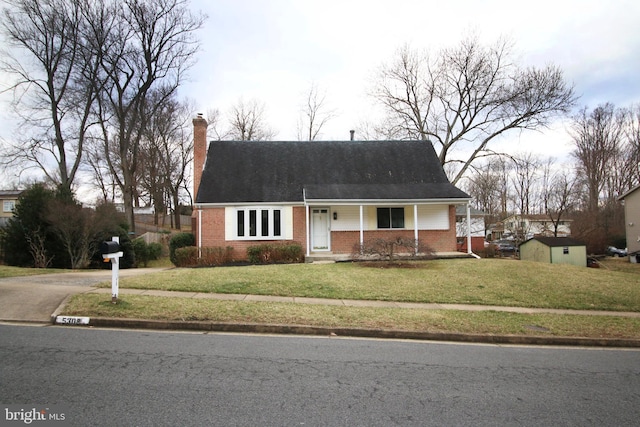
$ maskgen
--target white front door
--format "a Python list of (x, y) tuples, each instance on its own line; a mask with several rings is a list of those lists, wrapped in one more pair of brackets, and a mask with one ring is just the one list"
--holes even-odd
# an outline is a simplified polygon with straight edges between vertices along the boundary
[(312, 250), (317, 251), (329, 251), (329, 238), (330, 234), (329, 219), (329, 210), (326, 208), (314, 208), (312, 211)]

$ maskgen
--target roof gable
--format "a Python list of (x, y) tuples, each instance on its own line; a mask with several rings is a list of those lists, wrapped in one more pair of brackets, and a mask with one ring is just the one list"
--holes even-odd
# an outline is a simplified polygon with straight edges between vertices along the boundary
[(426, 141), (214, 141), (210, 143), (201, 182), (196, 199), (196, 203), (219, 203), (302, 202), (306, 200), (322, 200), (457, 199), (466, 200), (470, 196), (449, 183), (430, 142)]

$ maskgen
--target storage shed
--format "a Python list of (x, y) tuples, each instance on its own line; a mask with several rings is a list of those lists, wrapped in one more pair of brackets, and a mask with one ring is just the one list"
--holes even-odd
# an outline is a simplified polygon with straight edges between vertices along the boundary
[(568, 237), (535, 237), (520, 244), (519, 248), (521, 260), (541, 262), (556, 264), (568, 264), (586, 267), (587, 263), (586, 244)]

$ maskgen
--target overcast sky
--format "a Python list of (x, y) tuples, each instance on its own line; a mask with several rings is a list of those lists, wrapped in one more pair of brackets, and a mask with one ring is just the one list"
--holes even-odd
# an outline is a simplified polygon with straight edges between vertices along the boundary
[[(245, 100), (256, 99), (266, 104), (268, 122), (277, 132), (276, 140), (296, 139), (296, 124), (304, 97), (313, 82), (326, 94), (326, 106), (338, 113), (321, 134), (323, 139), (349, 139), (349, 131), (373, 114), (374, 100), (368, 96), (376, 70), (404, 44), (435, 51), (440, 47), (456, 45), (466, 35), (475, 30), (483, 42), (491, 43), (501, 36), (508, 36), (513, 40), (522, 65), (543, 66), (550, 63), (560, 66), (580, 97), (578, 107), (586, 106), (592, 108), (606, 101), (621, 107), (640, 102), (640, 2), (636, 0), (540, 0), (536, 2), (523, 2), (495, 0), (452, 0), (446, 1), (394, 0), (192, 0), (192, 9), (208, 14), (208, 19), (199, 34), (203, 46), (196, 64), (190, 71), (190, 80), (181, 89), (181, 96), (192, 99), (200, 112), (216, 108), (225, 113), (242, 96)], [(562, 123), (558, 123), (549, 131), (524, 135), (512, 134), (491, 146), (498, 150), (502, 144), (512, 147), (517, 143), (518, 151), (532, 151), (561, 157), (571, 150), (570, 141)], [(12, 129), (7, 114), (0, 114), (0, 137), (11, 138)], [(2, 102), (0, 111), (8, 112), (7, 104)], [(0, 74), (0, 86), (5, 87), (6, 82)]]
[[(640, 2), (620, 0), (600, 1), (544, 0), (532, 2), (462, 0), (436, 1), (402, 0), (274, 0), (192, 0), (192, 9), (204, 11), (209, 18), (200, 34), (204, 46), (197, 63), (191, 71), (191, 81), (184, 86), (181, 94), (193, 99), (200, 111), (217, 108), (224, 112), (242, 96), (245, 100), (255, 98), (265, 103), (269, 122), (278, 132), (276, 139), (295, 139), (300, 106), (312, 82), (326, 92), (326, 105), (339, 114), (327, 126), (322, 139), (348, 139), (349, 131), (370, 115), (374, 101), (367, 94), (376, 71), (403, 44), (435, 51), (440, 47), (454, 45), (473, 30), (478, 34), (483, 42), (492, 43), (500, 36), (508, 36), (513, 40), (522, 65), (543, 66), (550, 63), (560, 66), (579, 96), (579, 106), (594, 107), (601, 103), (611, 102), (618, 106), (627, 106), (640, 101)], [(553, 132), (545, 132), (545, 139), (560, 155), (568, 150), (568, 138), (559, 123)], [(522, 142), (523, 150), (541, 150), (541, 145), (531, 141), (540, 139), (541, 135), (520, 136), (513, 133), (504, 143)]]

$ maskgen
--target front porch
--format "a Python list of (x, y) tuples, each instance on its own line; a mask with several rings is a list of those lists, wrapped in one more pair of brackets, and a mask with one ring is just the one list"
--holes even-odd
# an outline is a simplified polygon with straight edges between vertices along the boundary
[(451, 258), (457, 254), (456, 249), (455, 204), (451, 200), (419, 201), (373, 201), (358, 203), (335, 200), (314, 201), (313, 205), (305, 199), (305, 252), (308, 259), (335, 260), (343, 261), (353, 259), (352, 252), (359, 242), (361, 247), (367, 242), (383, 239), (400, 237), (429, 245), (441, 257)]

